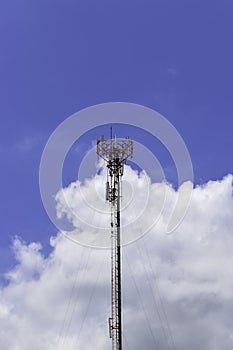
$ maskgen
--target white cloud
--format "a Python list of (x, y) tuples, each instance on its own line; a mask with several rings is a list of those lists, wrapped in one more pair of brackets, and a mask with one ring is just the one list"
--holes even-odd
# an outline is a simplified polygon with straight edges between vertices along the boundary
[[(171, 209), (177, 199), (177, 192), (167, 184), (151, 184), (145, 174), (138, 175), (128, 168), (125, 175), (125, 192), (123, 220), (134, 220), (147, 202), (144, 195), (149, 188), (150, 196), (146, 209), (140, 217), (140, 224), (131, 224), (138, 236), (150, 220), (152, 215), (157, 216), (156, 207), (163, 202), (163, 194), (166, 189), (165, 209), (153, 229), (141, 239), (123, 249), (124, 338), (125, 349), (157, 349), (171, 349), (230, 350), (233, 345), (232, 318), (233, 306), (233, 255), (232, 174), (222, 180), (210, 182), (193, 190), (192, 202), (185, 219), (173, 234), (169, 235), (164, 234)], [(82, 247), (59, 234), (51, 239), (52, 253), (46, 259), (41, 252), (41, 245), (37, 243), (26, 244), (16, 237), (13, 247), (17, 263), (15, 267), (6, 274), (9, 284), (1, 288), (0, 305), (0, 348), (12, 350), (39, 350), (84, 349), (111, 349), (111, 343), (108, 337), (107, 320), (110, 314), (110, 251)], [(104, 194), (100, 192), (106, 177), (102, 174), (81, 185), (85, 197), (104, 212), (100, 223), (97, 216), (90, 216), (90, 209), (78, 195), (77, 187), (81, 184), (72, 184), (66, 191), (66, 199), (75, 211), (79, 210), (95, 225), (108, 225), (108, 207), (100, 199)], [(79, 235), (84, 235), (88, 226), (82, 224), (72, 212), (68, 218), (76, 225), (80, 225), (83, 232)], [(69, 215), (61, 194), (58, 209), (61, 214)], [(89, 236), (96, 234), (97, 228), (88, 230)], [(127, 232), (127, 225), (122, 233)]]

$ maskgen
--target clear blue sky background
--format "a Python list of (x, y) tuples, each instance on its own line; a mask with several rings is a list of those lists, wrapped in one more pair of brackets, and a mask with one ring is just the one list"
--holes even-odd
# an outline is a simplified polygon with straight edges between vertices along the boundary
[(113, 101), (127, 101), (148, 106), (163, 114), (174, 125), (185, 140), (193, 161), (196, 183), (202, 183), (212, 179), (219, 179), (228, 173), (232, 173), (233, 77), (233, 2), (229, 0), (91, 0), (21, 0), (0, 2), (0, 97), (1, 134), (0, 143), (1, 171), (1, 224), (0, 247), (0, 273), (4, 272), (15, 263), (10, 249), (11, 239), (15, 234), (19, 234), (27, 241), (35, 240), (43, 243), (47, 253), (49, 237), (56, 232), (43, 208), (40, 198), (38, 182), (38, 171), (41, 154), (47, 139), (56, 126), (74, 112), (94, 104)]

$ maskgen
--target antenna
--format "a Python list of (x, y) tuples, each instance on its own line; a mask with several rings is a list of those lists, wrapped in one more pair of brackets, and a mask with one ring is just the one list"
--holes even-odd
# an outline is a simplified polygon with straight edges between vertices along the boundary
[(109, 335), (112, 340), (112, 350), (122, 350), (122, 317), (121, 286), (121, 243), (120, 220), (120, 202), (121, 194), (120, 183), (123, 173), (124, 165), (127, 159), (133, 157), (133, 141), (126, 137), (126, 139), (119, 139), (116, 135), (113, 139), (112, 128), (110, 126), (110, 139), (106, 141), (102, 135), (100, 140), (97, 140), (96, 149), (97, 155), (105, 160), (107, 169), (106, 200), (111, 204), (111, 274), (111, 301), (112, 305), (111, 310), (111, 316), (109, 319)]

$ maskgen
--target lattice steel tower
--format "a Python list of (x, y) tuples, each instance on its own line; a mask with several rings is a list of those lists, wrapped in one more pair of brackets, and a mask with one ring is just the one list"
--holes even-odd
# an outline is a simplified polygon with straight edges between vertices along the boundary
[(112, 135), (112, 127), (110, 130), (110, 140), (105, 140), (103, 135), (97, 142), (97, 146), (96, 151), (99, 156), (105, 160), (107, 168), (106, 199), (111, 204), (111, 302), (112, 300), (111, 316), (109, 319), (109, 334), (112, 341), (112, 350), (122, 350), (122, 333), (121, 292), (121, 244), (120, 221), (121, 178), (123, 175), (124, 164), (129, 157), (132, 158), (133, 154), (133, 142), (127, 137), (124, 139), (118, 139), (116, 135), (113, 140)]

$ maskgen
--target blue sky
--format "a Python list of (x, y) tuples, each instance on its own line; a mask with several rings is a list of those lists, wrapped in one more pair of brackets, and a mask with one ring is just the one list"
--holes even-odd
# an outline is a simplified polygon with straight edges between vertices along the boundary
[[(232, 172), (231, 151), (233, 147), (232, 128), (233, 101), (232, 97), (233, 85), (233, 48), (232, 44), (233, 30), (233, 2), (228, 0), (214, 1), (184, 0), (171, 1), (163, 0), (73, 1), (27, 0), (23, 1), (3, 2), (0, 5), (0, 50), (0, 94), (1, 98), (0, 111), (2, 123), (0, 145), (1, 169), (1, 193), (2, 211), (0, 245), (0, 273), (4, 272), (15, 264), (10, 248), (12, 236), (18, 234), (27, 241), (40, 240), (47, 251), (50, 236), (56, 233), (56, 228), (51, 224), (43, 207), (39, 194), (38, 173), (41, 154), (49, 135), (66, 118), (80, 109), (99, 103), (115, 101), (133, 102), (147, 106), (156, 110), (166, 117), (177, 129), (185, 141), (191, 155), (194, 168), (195, 183), (202, 183), (212, 179), (220, 179), (225, 175)], [(87, 137), (87, 143), (91, 141), (91, 136)], [(141, 137), (136, 131), (134, 137)]]

